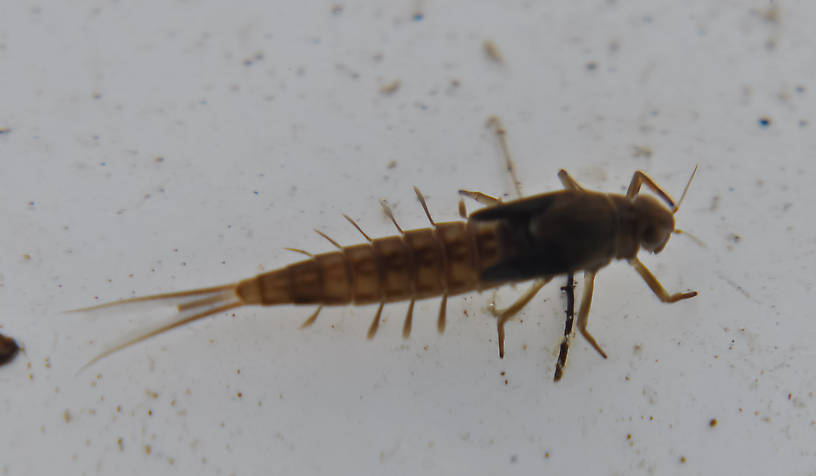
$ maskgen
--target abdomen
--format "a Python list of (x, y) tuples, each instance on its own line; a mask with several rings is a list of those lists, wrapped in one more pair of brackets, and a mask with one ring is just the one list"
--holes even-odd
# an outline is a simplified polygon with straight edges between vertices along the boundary
[(292, 264), (283, 268), (262, 274), (256, 277), (263, 305), (290, 303), (336, 305), (347, 304), (364, 304), (426, 298), (444, 295), (454, 295), (493, 286), (482, 282), (481, 275), (485, 269), (496, 264), (500, 259), (501, 251), (496, 227), (492, 225), (460, 222), (436, 223), (434, 228), (408, 230), (402, 235), (375, 239), (370, 242), (343, 248), (339, 251), (316, 255), (311, 259)]

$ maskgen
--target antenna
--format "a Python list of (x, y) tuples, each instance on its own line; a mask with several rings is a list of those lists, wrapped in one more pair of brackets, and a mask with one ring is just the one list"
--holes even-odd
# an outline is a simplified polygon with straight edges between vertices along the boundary
[(672, 209), (672, 214), (676, 213), (678, 210), (686, 195), (692, 181), (698, 169), (699, 164), (695, 166), (695, 167), (685, 187), (680, 199), (674, 206)]

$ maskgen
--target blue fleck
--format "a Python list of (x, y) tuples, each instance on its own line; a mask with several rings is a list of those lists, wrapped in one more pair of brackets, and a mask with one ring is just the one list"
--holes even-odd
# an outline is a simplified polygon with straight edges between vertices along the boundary
[(100, 165), (104, 167), (105, 166), (108, 164), (105, 162), (101, 162)]
[(422, 21), (424, 18), (424, 14), (422, 13), (415, 13), (413, 17), (413, 20), (416, 21)]
[(257, 195), (255, 196), (259, 195), (259, 192), (258, 191), (253, 191), (254, 195)]
[(762, 116), (764, 117), (759, 118), (758, 122), (759, 126), (763, 128), (767, 128), (769, 127), (771, 123), (771, 119), (768, 117)]

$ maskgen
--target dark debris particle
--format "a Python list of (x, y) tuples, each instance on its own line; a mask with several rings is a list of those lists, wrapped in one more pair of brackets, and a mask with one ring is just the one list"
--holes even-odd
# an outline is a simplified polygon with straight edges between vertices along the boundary
[(0, 333), (0, 366), (4, 365), (12, 361), (16, 356), (19, 351), (19, 347), (15, 340)]
[(758, 123), (761, 128), (769, 128), (772, 122), (771, 118), (767, 116), (762, 116), (758, 119)]
[(8, 127), (2, 127), (4, 128), (0, 128), (0, 134), (7, 134), (11, 132), (11, 129)]
[(712, 418), (709, 422), (709, 426), (712, 427), (713, 427), (717, 426), (718, 422), (716, 418)]

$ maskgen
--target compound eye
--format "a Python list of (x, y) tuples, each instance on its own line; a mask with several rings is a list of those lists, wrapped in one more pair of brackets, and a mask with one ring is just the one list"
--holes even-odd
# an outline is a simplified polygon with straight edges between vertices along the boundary
[(652, 225), (648, 225), (642, 229), (640, 237), (641, 244), (645, 249), (656, 252), (662, 250), (668, 240), (670, 233), (667, 233), (665, 229)]
[(658, 239), (656, 227), (649, 225), (642, 230), (640, 239), (643, 245), (648, 247), (658, 244)]

